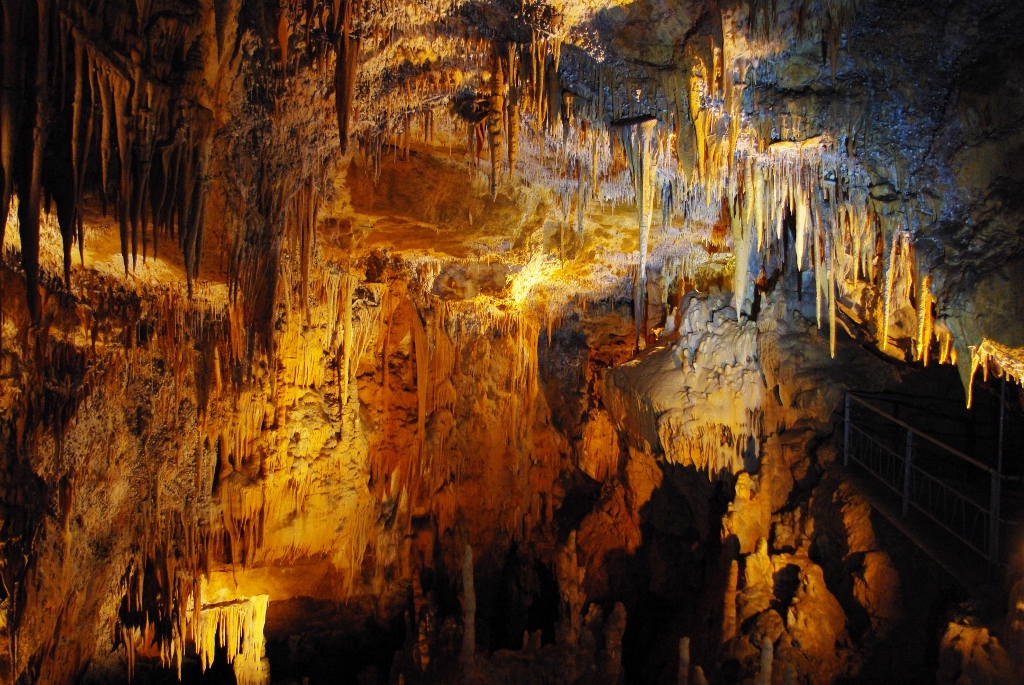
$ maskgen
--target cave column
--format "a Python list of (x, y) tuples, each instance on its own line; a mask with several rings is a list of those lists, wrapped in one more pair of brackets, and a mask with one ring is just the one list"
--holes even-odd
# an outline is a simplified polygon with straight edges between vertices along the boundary
[(620, 120), (612, 125), (618, 128), (620, 138), (627, 157), (634, 184), (636, 204), (638, 215), (639, 241), (639, 262), (634, 287), (635, 349), (639, 351), (641, 334), (645, 332), (646, 306), (646, 266), (649, 230), (653, 208), (654, 191), (653, 184), (654, 169), (653, 164), (655, 138), (654, 131), (657, 121), (654, 117), (646, 116)]

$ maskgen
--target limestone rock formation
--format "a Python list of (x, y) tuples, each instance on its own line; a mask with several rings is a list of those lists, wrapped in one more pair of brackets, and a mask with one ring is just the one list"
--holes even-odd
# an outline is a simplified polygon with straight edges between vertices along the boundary
[(989, 683), (993, 685), (1000, 685), (1017, 682), (1017, 664), (1013, 663), (997, 638), (991, 635), (986, 628), (950, 623), (943, 636), (940, 651), (937, 679), (938, 683)]
[[(0, 683), (234, 682), (465, 683), (834, 682), (891, 653), (903, 622), (941, 611), (910, 590), (905, 551), (840, 465), (837, 411), (844, 391), (883, 391), (912, 376), (958, 367), (968, 405), (995, 379), (1024, 379), (1024, 319), (1017, 291), (1024, 262), (1024, 40), (1021, 2), (838, 0), (530, 0), (138, 0), (1, 0), (0, 30)], [(1020, 582), (1005, 617), (949, 622), (939, 650), (942, 682), (1019, 682), (1024, 654)], [(1019, 579), (1021, 559), (1003, 549), (1004, 577)]]

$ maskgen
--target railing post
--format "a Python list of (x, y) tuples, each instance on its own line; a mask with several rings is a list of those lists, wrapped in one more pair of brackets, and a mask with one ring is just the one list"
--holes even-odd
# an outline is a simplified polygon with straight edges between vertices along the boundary
[(1001, 489), (1004, 443), (1005, 414), (1006, 402), (1005, 396), (1006, 392), (1006, 376), (1004, 372), (1000, 392), (1000, 405), (999, 428), (996, 471), (991, 474), (991, 482), (989, 534), (989, 560), (993, 567), (999, 564), (999, 519), (1001, 507)]
[(999, 559), (999, 520), (1001, 505), (1000, 501), (1001, 495), (1001, 475), (997, 470), (991, 473), (991, 489), (989, 519), (989, 560), (993, 566), (998, 565)]
[(851, 404), (849, 391), (845, 394), (844, 409), (844, 431), (843, 454), (843, 464), (846, 468), (849, 464), (850, 448), (850, 422)]
[(905, 454), (902, 511), (902, 516), (907, 517), (909, 510), (911, 487), (912, 461), (913, 459), (913, 431), (908, 428), (907, 433)]
[(1000, 396), (1000, 404), (999, 427), (997, 454), (997, 471), (1001, 474), (1002, 468), (1004, 449), (1005, 417), (1006, 401), (1006, 374), (1004, 373), (1001, 385)]

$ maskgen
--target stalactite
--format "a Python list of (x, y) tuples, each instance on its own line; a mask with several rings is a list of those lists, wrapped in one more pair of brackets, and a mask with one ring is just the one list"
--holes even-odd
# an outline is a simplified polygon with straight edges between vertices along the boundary
[(143, 262), (147, 256), (147, 216), (145, 210), (145, 202), (150, 186), (150, 179), (153, 157), (153, 149), (155, 133), (155, 123), (153, 115), (153, 94), (151, 84), (144, 83), (139, 66), (135, 65), (134, 81), (135, 85), (136, 103), (134, 107), (135, 133), (133, 160), (134, 177), (131, 182), (130, 213), (132, 241), (133, 269), (137, 259), (140, 238), (141, 238)]
[(100, 192), (104, 214), (106, 214), (110, 186), (109, 175), (110, 163), (113, 152), (111, 139), (112, 121), (114, 114), (114, 106), (112, 99), (109, 71), (109, 67), (102, 63), (98, 64), (94, 63), (94, 68), (96, 72), (96, 81), (100, 96), (100, 112), (101, 116), (100, 141), (101, 173), (101, 187)]
[(287, 74), (289, 46), (289, 41), (291, 33), (286, 11), (282, 8), (279, 9), (277, 28), (277, 38), (279, 46), (283, 79), (287, 79)]
[[(418, 311), (413, 311), (413, 332), (414, 352), (416, 359), (417, 417), (417, 439), (418, 447), (416, 455), (420, 473), (414, 474), (417, 476), (416, 483), (421, 481), (423, 467), (427, 460), (426, 449), (426, 421), (429, 409), (428, 402), (428, 395), (431, 387), (430, 366), (430, 351), (424, 327)], [(429, 496), (430, 490), (425, 490)]]
[(930, 292), (931, 282), (931, 276), (925, 273), (920, 279), (920, 288), (918, 298), (918, 330), (917, 335), (915, 361), (922, 362), (924, 366), (928, 367), (930, 349), (933, 337), (933, 317), (932, 306), (934, 299)]
[(50, 4), (47, 0), (36, 0), (36, 72), (32, 89), (34, 97), (29, 110), (34, 116), (25, 176), (20, 185), (19, 192), (22, 196), (19, 208), (19, 221), (23, 269), (26, 277), (27, 305), (33, 322), (39, 322), (41, 315), (41, 307), (39, 289), (39, 216), (41, 207), (43, 155), (50, 115), (48, 97), (48, 71)]
[[(71, 33), (74, 45), (73, 59), (75, 72), (71, 142), (71, 157), (73, 173), (73, 186), (72, 193), (74, 200), (73, 223), (81, 225), (82, 187), (84, 183), (84, 175), (87, 158), (83, 159), (83, 150), (87, 150), (91, 143), (91, 117), (85, 141), (80, 140), (81, 122), (84, 108), (86, 69), (85, 44), (65, 25), (64, 30)], [(70, 245), (65, 243), (65, 286), (70, 287)], [(79, 229), (80, 256), (82, 248)]]
[(2, 169), (2, 195), (0, 195), (0, 248), (2, 248), (14, 185), (15, 169), (15, 154), (18, 137), (17, 132), (20, 128), (22, 102), (19, 101), (18, 95), (22, 89), (20, 60), (24, 40), (19, 31), (23, 25), (22, 13), (28, 7), (28, 3), (17, 0), (4, 0), (2, 6), (4, 15), (3, 28), (3, 52), (2, 89), (0, 89), (0, 169)]
[(969, 381), (967, 389), (967, 409), (971, 408), (973, 401), (973, 382), (978, 369), (982, 370), (984, 381), (988, 380), (990, 368), (995, 370), (997, 377), (1003, 377), (1020, 385), (1024, 379), (1024, 348), (1011, 348), (990, 339), (984, 338), (979, 345), (970, 346), (971, 358)]
[(957, 364), (956, 355), (956, 351), (953, 344), (953, 335), (945, 325), (941, 322), (935, 326), (939, 329), (937, 335), (939, 341), (940, 351), (939, 364), (945, 364), (950, 363)]
[(341, 347), (342, 353), (339, 366), (339, 395), (341, 399), (342, 411), (351, 398), (351, 377), (354, 372), (352, 350), (354, 342), (352, 297), (358, 282), (354, 277), (348, 275), (343, 278), (340, 290), (341, 306), (341, 324), (343, 332), (343, 339)]
[(128, 105), (132, 84), (115, 72), (110, 72), (113, 95), (116, 137), (119, 160), (120, 182), (118, 196), (118, 218), (120, 230), (121, 251), (126, 276), (129, 271), (129, 255), (131, 252), (134, 263), (134, 253), (131, 249), (131, 244), (135, 242), (130, 234), (131, 173), (131, 152), (133, 133), (128, 121), (129, 113), (126, 109)]
[(492, 84), (491, 104), (490, 111), (487, 121), (491, 168), (490, 169), (490, 196), (492, 200), (497, 198), (497, 188), (498, 168), (502, 138), (503, 113), (505, 109), (506, 84), (502, 58), (496, 45), (492, 51), (491, 60)]
[(508, 59), (509, 70), (508, 79), (508, 96), (506, 100), (507, 111), (506, 116), (507, 121), (506, 128), (507, 135), (508, 163), (509, 176), (513, 177), (516, 172), (516, 165), (518, 157), (520, 129), (519, 121), (520, 115), (518, 82), (519, 78), (518, 51), (513, 48), (508, 48)]
[[(360, 47), (360, 36), (354, 35), (353, 24), (353, 4), (356, 0), (339, 0), (342, 6), (340, 16), (335, 14), (336, 43), (335, 94), (341, 153), (347, 153), (351, 131), (351, 119)], [(337, 13), (337, 1), (334, 7)]]
[(883, 314), (879, 337), (880, 348), (884, 351), (889, 345), (889, 327), (892, 310), (892, 300), (894, 280), (899, 251), (900, 235), (898, 231), (891, 234), (890, 241), (890, 247), (884, 270), (883, 299)]
[[(258, 663), (263, 659), (265, 646), (263, 633), (269, 597), (265, 595), (258, 595), (245, 599), (202, 607), (199, 620), (194, 628), (196, 646), (203, 672), (213, 665), (218, 644), (225, 649), (228, 663), (244, 660), (248, 668), (236, 669), (236, 679), (241, 671), (242, 679), (237, 682), (253, 683), (252, 662)], [(263, 679), (255, 679), (258, 684), (263, 685)]]

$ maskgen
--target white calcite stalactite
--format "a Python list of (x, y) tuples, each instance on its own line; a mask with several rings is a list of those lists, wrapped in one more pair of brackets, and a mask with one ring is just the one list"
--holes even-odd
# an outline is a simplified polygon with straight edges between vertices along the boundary
[(237, 684), (242, 685), (268, 685), (270, 681), (269, 664), (265, 656), (264, 628), (269, 600), (268, 595), (258, 595), (249, 598), (216, 604), (201, 608), (198, 624), (194, 628), (194, 638), (202, 669), (207, 670), (212, 666), (218, 646), (225, 648), (228, 662), (232, 664)]
[(988, 381), (990, 370), (994, 370), (998, 377), (1004, 377), (1020, 385), (1024, 379), (1024, 348), (1012, 348), (985, 337), (979, 345), (970, 346), (971, 358), (970, 379), (967, 395), (967, 408), (971, 407), (973, 400), (973, 380), (978, 370), (981, 369), (984, 381)]

